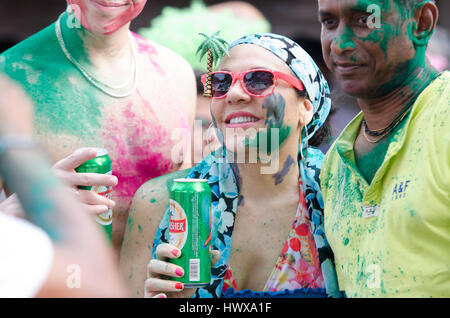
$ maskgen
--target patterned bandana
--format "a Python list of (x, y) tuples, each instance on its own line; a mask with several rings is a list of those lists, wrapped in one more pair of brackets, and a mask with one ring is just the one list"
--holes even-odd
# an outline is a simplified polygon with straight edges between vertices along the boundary
[[(330, 90), (326, 80), (319, 68), (309, 54), (301, 47), (296, 43), (288, 38), (280, 35), (269, 33), (262, 33), (244, 36), (234, 42), (230, 45), (230, 49), (235, 46), (242, 44), (253, 44), (259, 46), (268, 50), (285, 62), (292, 70), (296, 76), (300, 79), (304, 86), (313, 105), (314, 113), (312, 121), (308, 125), (308, 141), (324, 123), (330, 113), (331, 107)], [(302, 148), (306, 149), (306, 134), (302, 131)]]
[[(221, 147), (194, 167), (186, 178), (196, 178), (207, 179), (212, 191), (212, 225), (211, 248), (221, 252), (221, 257), (212, 269), (210, 283), (207, 287), (198, 289), (193, 297), (221, 297), (232, 245), (232, 236), (239, 200), (239, 185), (240, 181), (235, 173), (236, 169), (235, 164), (229, 162), (226, 149)], [(310, 139), (323, 124), (330, 111), (330, 101), (328, 84), (319, 69), (311, 58), (299, 45), (285, 37), (273, 34), (257, 34), (243, 37), (233, 43), (231, 47), (241, 44), (255, 44), (267, 49), (285, 61), (304, 84), (314, 108), (314, 116), (312, 121), (308, 126), (308, 135)], [(309, 220), (312, 234), (320, 262), (320, 266), (327, 295), (331, 297), (340, 297), (333, 260), (333, 255), (325, 236), (323, 212), (323, 202), (319, 184), (319, 177), (323, 154), (317, 149), (309, 146), (306, 162), (301, 161), (299, 154), (298, 161), (301, 181), (300, 183), (306, 200), (307, 216)], [(155, 237), (153, 248), (153, 258), (156, 258), (156, 247), (162, 243), (169, 243), (169, 209), (167, 209)], [(306, 138), (302, 138), (302, 148), (306, 149)], [(307, 295), (308, 290), (302, 292)]]

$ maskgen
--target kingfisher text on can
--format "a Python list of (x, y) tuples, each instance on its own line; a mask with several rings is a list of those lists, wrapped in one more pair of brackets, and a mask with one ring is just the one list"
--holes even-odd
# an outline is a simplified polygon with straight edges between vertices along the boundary
[(170, 218), (169, 219), (169, 243), (179, 248), (182, 252), (180, 258), (171, 260), (171, 263), (181, 266), (184, 270), (184, 276), (180, 278), (174, 277), (170, 279), (184, 283), (185, 288), (195, 288), (207, 286), (210, 282), (211, 276), (210, 244), (211, 242), (211, 190), (206, 180), (200, 179), (175, 179), (171, 189), (169, 205)]

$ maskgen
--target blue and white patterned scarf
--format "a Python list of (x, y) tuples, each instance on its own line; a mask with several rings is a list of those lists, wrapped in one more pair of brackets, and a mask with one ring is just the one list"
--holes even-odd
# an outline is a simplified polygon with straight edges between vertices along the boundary
[[(221, 297), (223, 282), (231, 251), (234, 223), (239, 200), (239, 181), (235, 173), (234, 164), (227, 160), (226, 149), (221, 148), (205, 158), (191, 170), (187, 178), (196, 178), (207, 179), (212, 191), (212, 227), (211, 248), (221, 252), (221, 257), (212, 269), (211, 283), (206, 287), (197, 289), (194, 297)], [(314, 114), (313, 119), (307, 127), (309, 140), (324, 123), (330, 111), (331, 105), (329, 89), (328, 85), (320, 70), (310, 56), (297, 44), (288, 38), (274, 34), (265, 33), (245, 36), (231, 44), (230, 48), (240, 44), (255, 44), (268, 50), (280, 58), (288, 65), (303, 83), (314, 108)], [(332, 252), (326, 239), (324, 229), (323, 202), (320, 189), (319, 176), (323, 155), (321, 151), (309, 146), (306, 162), (302, 162), (300, 154), (298, 158), (299, 170), (303, 181), (305, 197), (307, 203), (309, 218), (312, 224), (313, 234), (318, 253), (325, 284), (326, 292), (330, 297), (339, 297), (340, 293), (338, 287)], [(153, 257), (156, 258), (156, 248), (159, 244), (169, 242), (169, 210), (167, 209), (154, 240)], [(307, 141), (303, 135), (301, 147), (306, 150)]]

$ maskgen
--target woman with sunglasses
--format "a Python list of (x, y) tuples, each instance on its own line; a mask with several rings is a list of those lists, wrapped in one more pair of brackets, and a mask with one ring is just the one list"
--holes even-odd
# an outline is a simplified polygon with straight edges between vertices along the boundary
[[(327, 119), (331, 108), (328, 84), (311, 57), (296, 43), (285, 37), (273, 34), (256, 34), (240, 38), (230, 46), (229, 55), (222, 60), (217, 71), (212, 74), (212, 89), (211, 112), (218, 136), (224, 145), (187, 173), (187, 178), (207, 179), (212, 191), (212, 226), (211, 249), (215, 251), (210, 283), (207, 287), (196, 289), (184, 289), (184, 285), (167, 278), (185, 275), (183, 269), (167, 262), (180, 256), (180, 250), (168, 243), (168, 210), (164, 215), (157, 231), (150, 223), (158, 218), (156, 209), (167, 208), (168, 192), (164, 182), (181, 176), (174, 175), (147, 183), (136, 194), (122, 251), (122, 272), (130, 278), (135, 293), (142, 292), (143, 273), (138, 274), (146, 256), (150, 258), (144, 292), (146, 297), (185, 297), (189, 296), (204, 297), (320, 297), (339, 296), (332, 259), (332, 254), (324, 234), (322, 210), (323, 206), (318, 177), (323, 153), (308, 145)], [(163, 186), (165, 194), (155, 198), (156, 188)], [(257, 154), (255, 162), (248, 162), (252, 152)], [(275, 161), (279, 163), (269, 173), (267, 168)], [(245, 154), (246, 161), (238, 160)], [(149, 255), (153, 243), (153, 255)], [(138, 247), (145, 243), (146, 248)]]

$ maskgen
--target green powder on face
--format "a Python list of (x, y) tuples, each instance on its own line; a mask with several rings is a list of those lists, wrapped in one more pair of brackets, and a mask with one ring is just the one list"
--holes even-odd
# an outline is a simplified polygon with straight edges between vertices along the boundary
[[(386, 94), (391, 92), (399, 87), (408, 87), (413, 91), (430, 82), (435, 76), (428, 77), (425, 75), (421, 78), (414, 75), (414, 72), (427, 68), (425, 55), (426, 47), (431, 35), (425, 33), (414, 36), (414, 31), (417, 27), (416, 22), (409, 20), (413, 12), (404, 2), (397, 0), (382, 1), (364, 0), (359, 0), (353, 9), (356, 10), (364, 11), (372, 5), (379, 6), (382, 20), (380, 28), (373, 28), (365, 37), (357, 37), (360, 42), (372, 42), (380, 47), (384, 54), (386, 61), (389, 57), (388, 50), (395, 45), (395, 41), (402, 40), (400, 37), (407, 35), (412, 43), (410, 50), (415, 50), (414, 57), (397, 65), (393, 71), (392, 79), (379, 87), (378, 94)], [(346, 38), (354, 35), (346, 31), (342, 37), (342, 41)], [(396, 20), (388, 23), (388, 18)], [(424, 1), (422, 4), (429, 1)], [(427, 72), (422, 73), (427, 74)]]
[(349, 49), (353, 49), (357, 48), (353, 40), (355, 36), (355, 35), (351, 27), (347, 26), (346, 25), (344, 32), (339, 39), (337, 37), (333, 39), (333, 43), (338, 43), (341, 50)]
[[(270, 127), (267, 129), (258, 131), (257, 135), (251, 139), (246, 138), (244, 142), (246, 147), (255, 147), (262, 153), (270, 154), (275, 151), (278, 151), (280, 147), (290, 134), (291, 127), (287, 126), (283, 126), (280, 128)], [(272, 129), (278, 129), (278, 141), (274, 138)], [(272, 142), (274, 140), (277, 142)]]
[[(261, 108), (267, 110), (265, 123), (268, 128), (259, 130), (254, 138), (246, 138), (243, 144), (247, 147), (256, 147), (259, 151), (259, 153), (271, 154), (273, 152), (278, 151), (283, 142), (287, 139), (291, 131), (291, 127), (287, 125), (284, 125), (284, 121), (286, 105), (284, 97), (280, 94), (273, 93), (266, 98)], [(278, 140), (273, 132), (278, 131)]]

